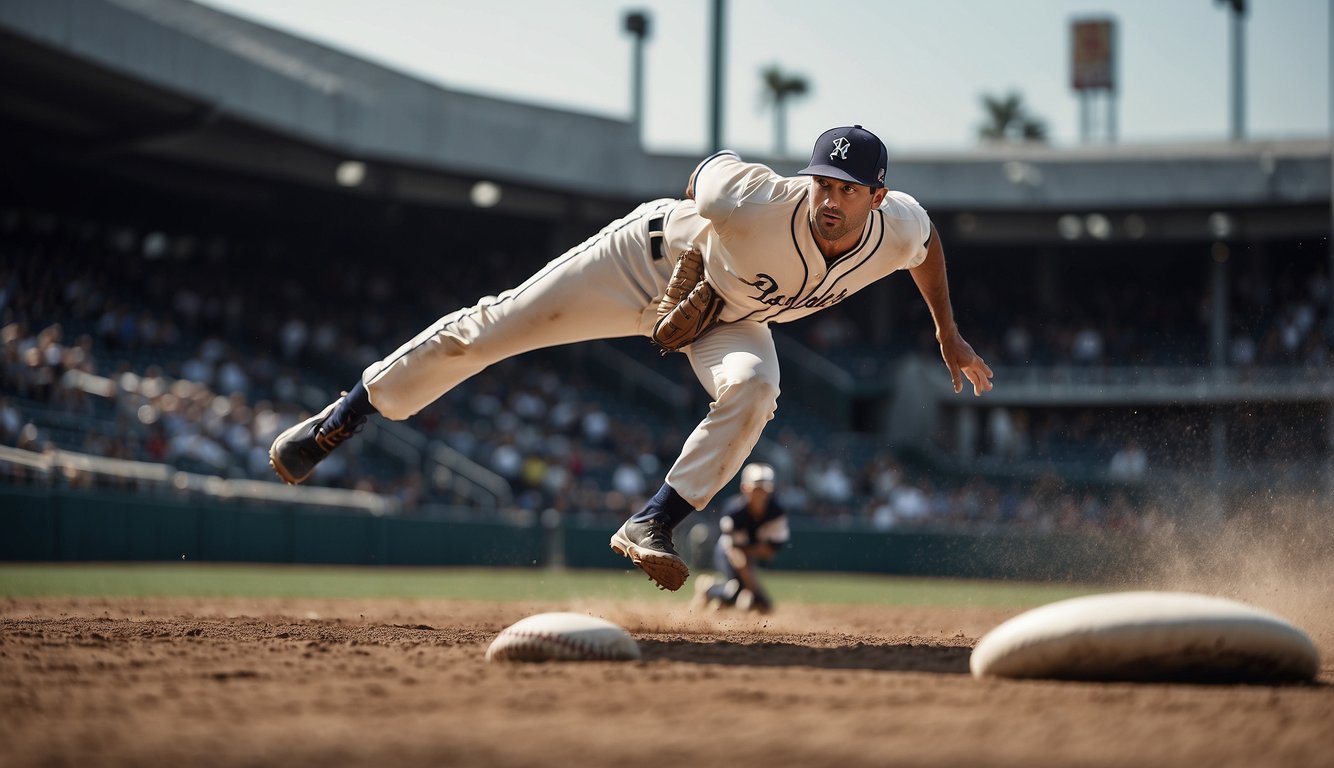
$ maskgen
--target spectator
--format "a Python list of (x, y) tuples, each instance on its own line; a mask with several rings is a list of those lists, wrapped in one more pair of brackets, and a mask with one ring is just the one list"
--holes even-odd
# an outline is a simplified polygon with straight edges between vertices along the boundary
[(1143, 479), (1147, 473), (1147, 455), (1135, 440), (1131, 439), (1124, 444), (1112, 457), (1108, 470), (1110, 477), (1120, 481), (1131, 482)]
[(612, 476), (612, 486), (618, 491), (627, 496), (634, 497), (639, 497), (644, 495), (647, 489), (647, 482), (643, 473), (637, 465), (627, 460), (623, 460), (616, 467)]
[(1101, 363), (1103, 358), (1103, 335), (1092, 323), (1086, 322), (1073, 334), (1070, 354), (1073, 362), (1080, 365), (1096, 365)]

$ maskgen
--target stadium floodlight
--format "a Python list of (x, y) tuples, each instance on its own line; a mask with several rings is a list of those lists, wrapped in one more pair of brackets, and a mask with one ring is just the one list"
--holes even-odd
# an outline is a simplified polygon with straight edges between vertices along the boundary
[(1057, 231), (1062, 238), (1068, 240), (1075, 240), (1082, 236), (1083, 230), (1083, 223), (1078, 216), (1071, 214), (1061, 215), (1057, 221)]
[(363, 162), (354, 160), (345, 160), (338, 165), (335, 171), (335, 179), (340, 186), (351, 188), (359, 186), (364, 181), (366, 173), (366, 167)]
[(1110, 221), (1105, 215), (1098, 213), (1092, 213), (1085, 217), (1084, 226), (1091, 237), (1100, 240), (1105, 240), (1110, 237), (1112, 228)]
[(632, 33), (638, 37), (647, 37), (650, 29), (649, 17), (644, 11), (634, 11), (626, 14), (624, 18), (624, 26), (625, 30)]
[(1015, 160), (1004, 162), (1003, 171), (1008, 181), (1014, 185), (1037, 186), (1041, 185), (1043, 176), (1041, 169), (1031, 163)]
[(1223, 240), (1229, 238), (1232, 234), (1234, 230), (1234, 223), (1232, 217), (1226, 213), (1222, 212), (1215, 212), (1208, 217), (1208, 228), (1212, 237), (1219, 240)]
[(500, 202), (502, 195), (502, 188), (494, 182), (482, 180), (475, 183), (470, 190), (470, 199), (473, 205), (480, 208), (492, 208)]

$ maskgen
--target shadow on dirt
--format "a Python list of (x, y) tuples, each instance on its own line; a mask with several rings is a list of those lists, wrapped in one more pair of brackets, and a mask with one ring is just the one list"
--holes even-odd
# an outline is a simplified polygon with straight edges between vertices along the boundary
[(696, 642), (680, 640), (669, 641), (642, 639), (638, 641), (644, 661), (665, 660), (701, 664), (710, 664), (770, 667), (781, 666), (799, 666), (835, 669), (858, 669), (923, 672), (941, 674), (969, 674), (970, 648), (934, 645), (890, 644), (882, 645), (859, 643), (843, 647), (818, 647), (782, 642), (739, 643), (723, 641)]

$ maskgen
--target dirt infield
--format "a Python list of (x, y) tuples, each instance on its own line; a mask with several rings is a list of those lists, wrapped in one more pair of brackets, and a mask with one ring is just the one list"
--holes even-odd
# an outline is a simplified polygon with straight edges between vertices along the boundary
[[(1334, 750), (1334, 669), (1328, 648), (1318, 684), (1286, 687), (1104, 684), (972, 680), (966, 669), (975, 640), (1016, 610), (786, 606), (768, 618), (729, 617), (621, 603), (579, 604), (347, 601), (8, 599), (0, 602), (0, 750), (6, 766), (164, 765), (219, 766), (521, 766), (722, 765), (737, 766), (1030, 765), (1328, 765)], [(549, 610), (593, 612), (627, 627), (641, 645), (642, 663), (487, 664), (482, 655), (499, 630), (526, 615)]]

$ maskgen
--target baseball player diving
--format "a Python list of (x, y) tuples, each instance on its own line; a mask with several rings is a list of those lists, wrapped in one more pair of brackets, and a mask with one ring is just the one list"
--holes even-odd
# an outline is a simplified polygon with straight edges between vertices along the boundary
[(992, 371), (960, 334), (953, 315), (940, 236), (922, 206), (909, 195), (886, 189), (887, 150), (878, 137), (858, 125), (828, 129), (816, 141), (809, 164), (795, 177), (785, 177), (726, 150), (704, 159), (691, 174), (684, 199), (660, 199), (645, 203), (553, 260), (520, 285), (447, 314), (365, 371), (350, 391), (312, 417), (279, 434), (269, 452), (274, 471), (289, 484), (305, 481), (322, 459), (353, 435), (372, 413), (393, 420), (405, 420), (488, 365), (531, 350), (586, 340), (637, 335), (650, 337), (666, 350), (681, 350), (712, 400), (707, 413), (686, 440), (657, 493), (612, 536), (610, 546), (638, 566), (662, 589), (678, 590), (690, 573), (673, 545), (672, 530), (691, 513), (704, 507), (739, 471), (776, 409), (779, 392), (779, 364), (769, 324), (796, 320), (830, 307), (892, 272), (907, 268), (931, 313), (942, 355), (957, 394), (967, 378), (976, 396), (992, 389)]

